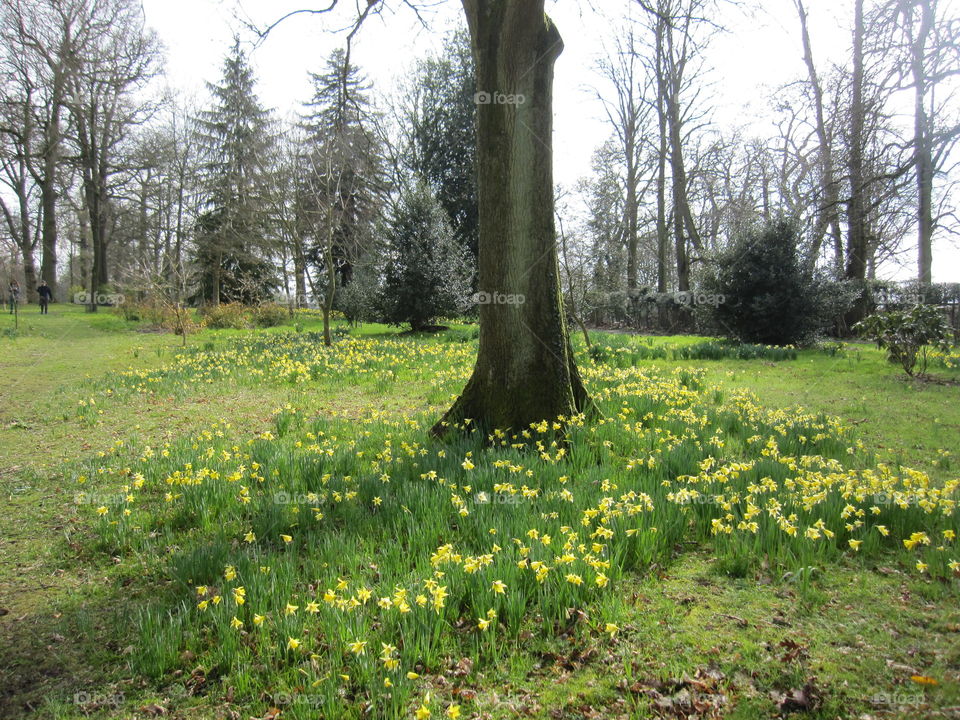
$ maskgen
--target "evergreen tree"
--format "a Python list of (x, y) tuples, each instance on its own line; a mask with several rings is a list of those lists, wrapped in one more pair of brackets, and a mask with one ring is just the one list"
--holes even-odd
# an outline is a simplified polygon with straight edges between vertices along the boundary
[(437, 199), (446, 212), (457, 241), (469, 249), (475, 259), (477, 255), (479, 232), (476, 151), (476, 82), (469, 37), (461, 28), (448, 38), (440, 55), (426, 58), (417, 64), (410, 93), (412, 97), (405, 112), (404, 122), (407, 127), (405, 162), (416, 175), (427, 179)]
[(454, 315), (467, 307), (473, 271), (470, 255), (455, 239), (443, 208), (432, 194), (428, 185), (421, 181), (402, 195), (397, 207), (389, 221), (387, 230), (388, 254), (381, 300), (382, 313), (385, 321), (395, 325), (409, 323), (414, 331), (426, 329), (435, 318)]
[[(303, 119), (303, 125), (306, 132), (305, 169), (302, 210), (305, 233), (310, 240), (307, 250), (310, 261), (341, 287), (350, 283), (356, 264), (367, 252), (373, 236), (372, 229), (386, 185), (381, 150), (373, 129), (374, 120), (368, 95), (369, 85), (358, 68), (349, 64), (343, 49), (337, 49), (330, 55), (325, 72), (311, 75), (314, 93)], [(333, 264), (333, 275), (327, 272), (330, 259)]]
[(204, 154), (203, 171), (206, 209), (198, 221), (196, 263), (199, 269), (201, 298), (216, 304), (222, 301), (253, 303), (269, 297), (276, 287), (275, 269), (269, 259), (269, 221), (265, 211), (268, 186), (267, 160), (272, 144), (270, 112), (262, 107), (256, 95), (254, 73), (236, 37), (233, 46), (225, 60), (220, 84), (207, 83), (214, 105), (200, 114), (198, 121), (200, 139)]

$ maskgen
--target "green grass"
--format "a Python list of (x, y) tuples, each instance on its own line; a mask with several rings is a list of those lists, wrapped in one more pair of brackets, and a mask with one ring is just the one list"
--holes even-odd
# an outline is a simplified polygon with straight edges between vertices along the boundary
[[(373, 717), (411, 716), (422, 703), (437, 717), (456, 702), (466, 717), (678, 717), (691, 696), (718, 717), (773, 717), (783, 696), (806, 686), (814, 699), (806, 717), (935, 717), (960, 703), (957, 579), (932, 580), (911, 566), (921, 556), (942, 576), (935, 547), (906, 551), (899, 542), (915, 530), (957, 530), (956, 513), (931, 518), (913, 505), (902, 511), (885, 504), (866, 527), (884, 523), (892, 535), (867, 532), (860, 553), (850, 552), (843, 529), (832, 542), (803, 543), (764, 527), (760, 535), (711, 533), (717, 502), (676, 505), (667, 495), (687, 487), (727, 495), (766, 475), (782, 483), (790, 474), (749, 436), (776, 434), (783, 454), (823, 455), (863, 474), (883, 460), (922, 469), (936, 488), (957, 478), (951, 454), (960, 420), (957, 385), (902, 380), (872, 347), (851, 345), (838, 354), (806, 349), (793, 358), (677, 360), (676, 348), (701, 346), (708, 339), (593, 336), (608, 351), (591, 359), (581, 347), (580, 364), (606, 420), (574, 428), (561, 457), (549, 431), (530, 433), (549, 457), (471, 436), (437, 445), (424, 432), (465, 381), (475, 352), (474, 327), (459, 325), (440, 335), (399, 335), (394, 328), (365, 325), (329, 352), (317, 348), (315, 319), (265, 331), (201, 331), (184, 354), (174, 336), (144, 333), (113, 316), (56, 306), (14, 338), (1, 337), (5, 391), (0, 439), (0, 480), (10, 508), (0, 523), (0, 599), (1, 716), (77, 717), (145, 715), (154, 703), (181, 717), (262, 716), (279, 703), (286, 717), (360, 717), (367, 702)], [(610, 568), (560, 567), (541, 585), (515, 564), (516, 538), (546, 559), (602, 498), (631, 490), (649, 493), (657, 510), (638, 512), (635, 536), (622, 535), (623, 519), (609, 518), (619, 535), (601, 543)], [(432, 571), (442, 570), (450, 595), (442, 612), (341, 611), (321, 600), (317, 616), (306, 616), (306, 603), (346, 579), (343, 599), (363, 586), (391, 598), (399, 585), (413, 598)], [(430, 555), (446, 543), (477, 558), (499, 542), (491, 570), (474, 574)], [(738, 477), (677, 481), (711, 454), (722, 463), (756, 462)], [(837, 515), (846, 500), (832, 494), (797, 525)], [(876, 487), (904, 489), (918, 477), (893, 465)], [(177, 481), (186, 464), (221, 474), (195, 485)], [(393, 642), (400, 667), (393, 676), (382, 668), (380, 642)], [(493, 607), (497, 619), (485, 633), (475, 625)], [(229, 589), (243, 583), (248, 601), (238, 607)], [(526, 534), (533, 527), (554, 537), (549, 547)], [(352, 655), (348, 642), (368, 638), (365, 655)], [(217, 593), (224, 601), (201, 611), (196, 603)], [(143, 476), (130, 503), (120, 488)], [(584, 589), (563, 579), (568, 570), (586, 579)], [(606, 589), (592, 583), (599, 568), (610, 578)], [(507, 583), (504, 596), (489, 589), (494, 577)], [(538, 498), (524, 498), (520, 485), (540, 488)], [(260, 633), (251, 622), (258, 611), (268, 618)], [(284, 649), (288, 637), (300, 638), (303, 649)], [(245, 623), (242, 634), (228, 625), (234, 614)], [(956, 371), (939, 369), (941, 380), (957, 380)], [(800, 404), (807, 412), (775, 410)]]

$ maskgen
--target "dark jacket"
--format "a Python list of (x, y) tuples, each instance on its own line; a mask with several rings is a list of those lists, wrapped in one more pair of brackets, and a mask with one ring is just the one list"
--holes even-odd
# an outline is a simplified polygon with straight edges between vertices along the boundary
[(37, 288), (38, 295), (42, 298), (40, 299), (51, 300), (53, 296), (52, 289), (47, 285), (42, 285)]

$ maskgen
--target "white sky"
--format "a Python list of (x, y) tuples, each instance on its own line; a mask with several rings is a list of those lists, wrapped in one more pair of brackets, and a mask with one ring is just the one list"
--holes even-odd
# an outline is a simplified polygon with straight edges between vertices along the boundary
[[(783, 83), (805, 76), (798, 22), (792, 0), (764, 0), (751, 12), (729, 8), (720, 20), (730, 31), (713, 38), (706, 59), (711, 68), (713, 119), (719, 127), (747, 126), (764, 136), (771, 133), (767, 112), (772, 91)], [(592, 152), (610, 135), (592, 88), (602, 82), (594, 70), (596, 59), (604, 55), (604, 42), (632, 2), (625, 0), (548, 0), (547, 6), (564, 39), (565, 48), (556, 65), (554, 88), (554, 145), (555, 181), (571, 188), (579, 178), (589, 174)], [(247, 17), (262, 27), (293, 9), (325, 5), (327, 0), (144, 0), (147, 24), (157, 31), (167, 49), (167, 83), (202, 102), (206, 101), (205, 81), (219, 82), (222, 60), (236, 31), (244, 41), (252, 37), (241, 20)], [(355, 6), (352, 0), (343, 0), (344, 12), (333, 15), (299, 15), (280, 25), (252, 55), (261, 101), (284, 118), (295, 112), (310, 93), (307, 72), (321, 70), (330, 51), (343, 44), (343, 35), (330, 32), (348, 25)], [(459, 0), (440, 2), (424, 13), (431, 29), (424, 31), (411, 11), (396, 0), (386, 0), (389, 11), (366, 22), (354, 43), (352, 57), (380, 92), (388, 92), (412, 65), (414, 59), (439, 48), (444, 32), (459, 23), (463, 12)], [(818, 65), (825, 68), (830, 61), (842, 62), (850, 44), (850, 0), (808, 0), (812, 43)], [(943, 239), (934, 246), (934, 281), (960, 282), (960, 250)], [(903, 256), (904, 267), (885, 266), (877, 273), (883, 277), (905, 279), (915, 277), (915, 251)]]

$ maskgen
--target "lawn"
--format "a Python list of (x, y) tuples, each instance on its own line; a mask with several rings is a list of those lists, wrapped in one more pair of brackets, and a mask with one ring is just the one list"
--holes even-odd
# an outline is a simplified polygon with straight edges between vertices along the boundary
[(602, 415), (484, 437), (470, 428), (441, 443), (425, 432), (463, 385), (476, 352), (475, 327), (461, 324), (434, 335), (409, 335), (384, 326), (340, 327), (334, 348), (321, 347), (315, 315), (268, 331), (203, 331), (187, 339), (150, 331), (112, 315), (56, 305), (47, 317), (24, 315), (16, 335), (0, 327), (2, 390), (0, 413), (0, 481), (9, 508), (0, 521), (0, 717), (422, 718), (956, 717), (960, 710), (960, 552), (956, 551), (960, 371), (935, 363), (935, 381), (907, 380), (870, 345), (852, 344), (793, 352), (758, 349), (753, 360), (728, 357), (706, 338), (647, 338), (593, 333), (593, 349), (575, 336), (579, 365)]

